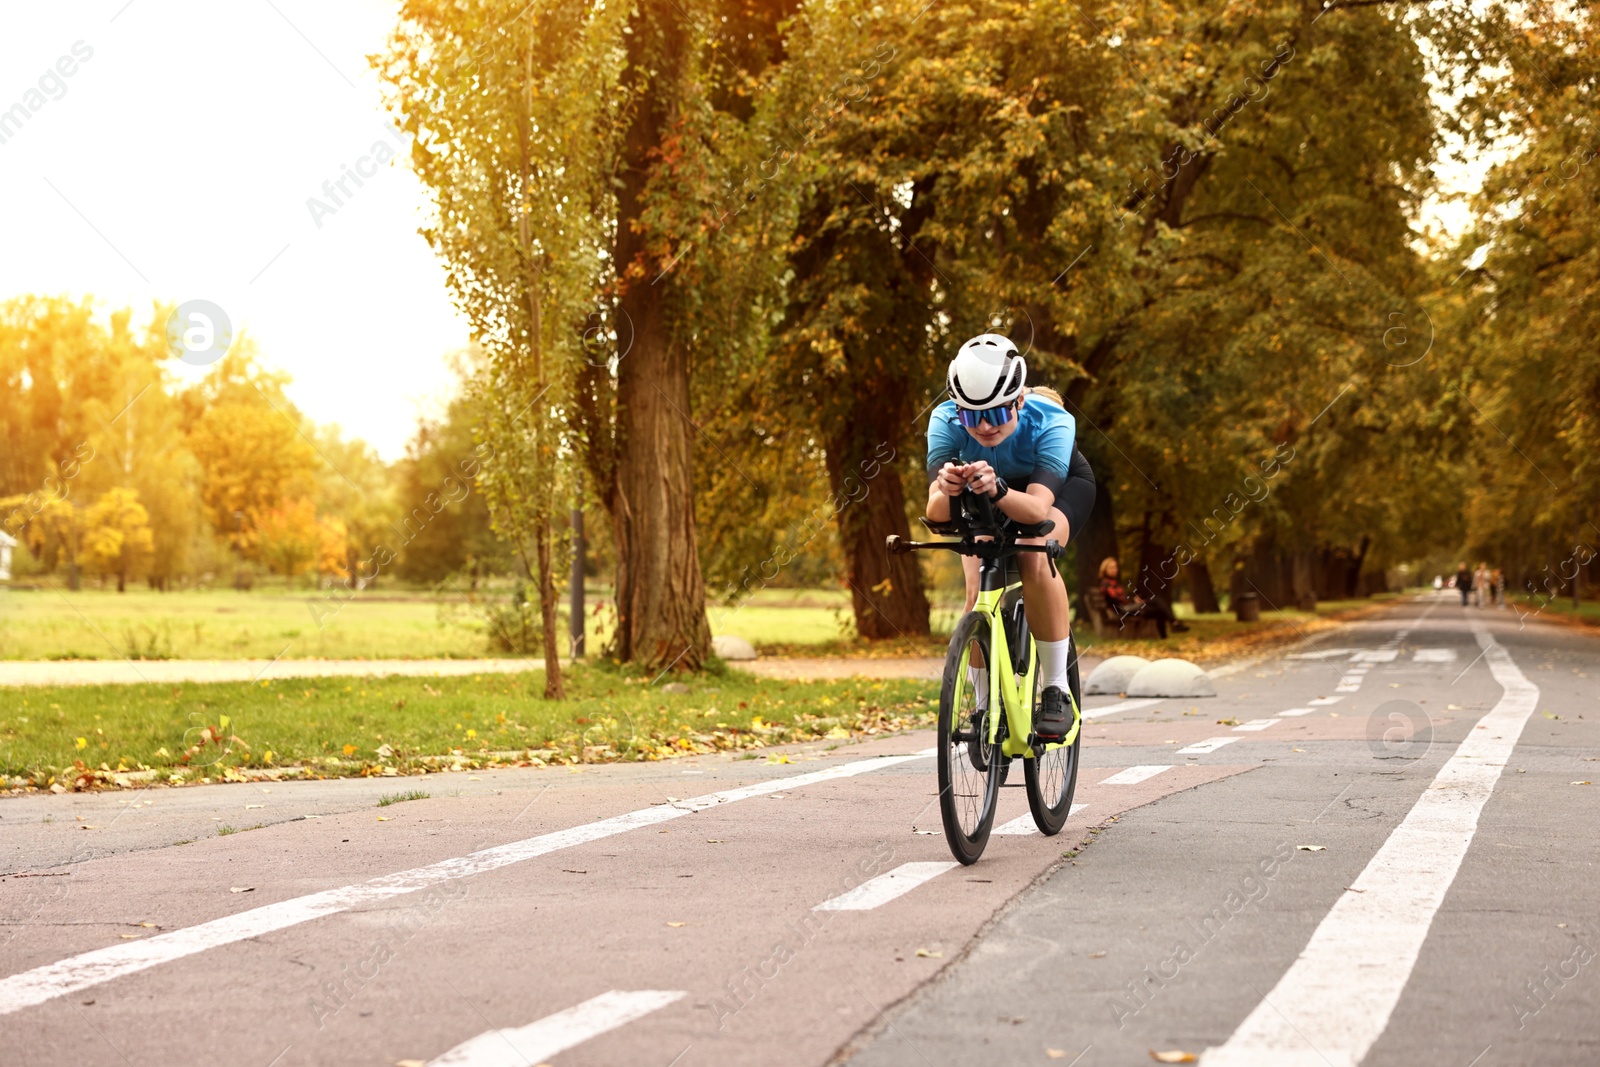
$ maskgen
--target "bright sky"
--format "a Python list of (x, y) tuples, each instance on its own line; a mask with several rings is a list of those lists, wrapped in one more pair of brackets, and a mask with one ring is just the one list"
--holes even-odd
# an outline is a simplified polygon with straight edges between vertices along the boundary
[[(309, 416), (371, 442), (387, 460), (400, 457), (420, 412), (436, 413), (453, 388), (444, 356), (467, 341), (467, 328), (450, 303), (440, 266), (417, 232), (426, 195), (404, 162), (405, 148), (386, 124), (378, 84), (364, 57), (382, 48), (399, 6), (392, 0), (209, 0), (92, 0), (73, 4), (9, 4), (0, 47), (0, 112), (38, 103), (41, 76), (44, 102), (20, 127), (0, 125), (0, 201), (8, 205), (0, 272), (0, 299), (27, 293), (92, 295), (106, 308), (130, 306), (146, 317), (153, 301), (209, 300), (256, 340), (265, 363), (292, 373), (291, 397)], [(357, 163), (382, 141), (401, 158), (344, 187), (352, 194), (318, 226), (306, 203)], [(186, 378), (206, 372), (172, 361)]]

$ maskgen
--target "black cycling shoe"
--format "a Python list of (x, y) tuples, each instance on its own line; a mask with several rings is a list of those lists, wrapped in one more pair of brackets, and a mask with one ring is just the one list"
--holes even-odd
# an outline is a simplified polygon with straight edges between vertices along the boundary
[(1071, 703), (1066, 693), (1059, 687), (1052, 686), (1044, 689), (1034, 717), (1034, 731), (1037, 736), (1053, 740), (1064, 737), (1073, 726), (1073, 715)]

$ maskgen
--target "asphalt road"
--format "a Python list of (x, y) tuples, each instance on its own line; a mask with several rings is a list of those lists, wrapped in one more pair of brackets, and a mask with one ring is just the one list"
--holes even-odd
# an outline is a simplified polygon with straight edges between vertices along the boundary
[[(1600, 776), (1599, 644), (1581, 632), (1440, 600), (1405, 604), (1219, 678), (1217, 699), (1135, 704), (1092, 699), (1076, 813), (1056, 839), (1029, 832), (1022, 789), (1003, 790), (1000, 821), (1024, 832), (997, 834), (976, 867), (953, 866), (940, 833), (927, 732), (845, 746), (799, 745), (754, 761), (712, 756), (655, 764), (15, 798), (0, 802), (0, 1021), (0, 1064), (646, 1064), (1133, 1064), (1178, 1051), (1221, 1065), (1592, 1064), (1600, 1061), (1600, 888), (1595, 887), (1596, 799)], [(424, 789), (431, 797), (377, 808), (379, 794)]]

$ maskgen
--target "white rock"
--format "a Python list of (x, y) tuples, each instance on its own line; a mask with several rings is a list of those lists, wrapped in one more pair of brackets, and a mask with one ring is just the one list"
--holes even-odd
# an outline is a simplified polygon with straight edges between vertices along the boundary
[(1164, 658), (1153, 662), (1138, 671), (1129, 683), (1126, 692), (1129, 697), (1212, 697), (1216, 695), (1214, 681), (1198, 666), (1182, 659)]
[(1120, 694), (1125, 692), (1134, 675), (1151, 662), (1146, 658), (1133, 655), (1118, 655), (1105, 660), (1095, 668), (1086, 681), (1083, 691), (1085, 695)]
[(757, 652), (748, 640), (734, 635), (719, 635), (714, 637), (712, 647), (715, 654), (723, 660), (735, 661), (752, 660), (757, 659)]

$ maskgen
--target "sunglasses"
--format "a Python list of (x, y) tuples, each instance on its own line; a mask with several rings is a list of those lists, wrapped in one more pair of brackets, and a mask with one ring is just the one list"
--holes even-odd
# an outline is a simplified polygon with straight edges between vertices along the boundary
[(1016, 416), (1013, 406), (1011, 404), (979, 410), (957, 408), (958, 423), (967, 428), (977, 428), (981, 422), (988, 422), (991, 427), (998, 427), (1009, 423)]

